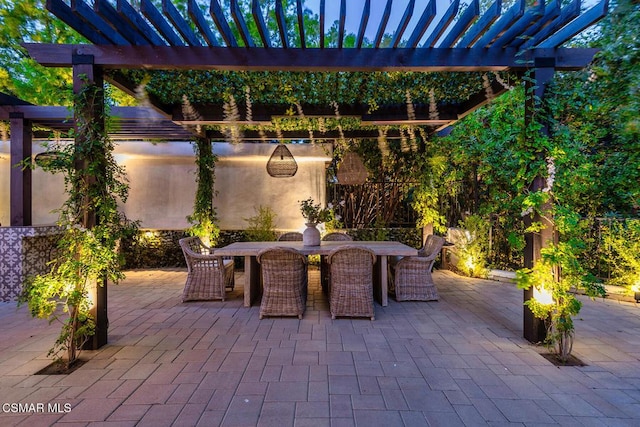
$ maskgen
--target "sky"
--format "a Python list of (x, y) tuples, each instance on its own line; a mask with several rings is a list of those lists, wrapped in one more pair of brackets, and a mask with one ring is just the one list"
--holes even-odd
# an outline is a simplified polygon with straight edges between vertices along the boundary
[[(345, 24), (347, 32), (357, 34), (359, 27), (365, 0), (347, 0), (347, 7)], [(371, 9), (366, 31), (365, 36), (371, 40), (375, 37), (379, 25), (388, 0), (371, 0)], [(389, 34), (393, 34), (397, 28), (403, 16), (409, 0), (393, 0), (390, 17), (385, 32)], [(339, 18), (340, 0), (325, 0), (325, 15), (327, 27)], [(420, 18), (429, 0), (416, 0), (413, 15), (405, 32), (403, 38), (407, 38)], [(436, 0), (436, 8), (437, 14), (430, 27), (434, 27), (442, 15), (446, 11), (450, 4), (449, 0)], [(319, 14), (320, 6), (320, 0), (305, 0), (304, 5), (314, 13)]]

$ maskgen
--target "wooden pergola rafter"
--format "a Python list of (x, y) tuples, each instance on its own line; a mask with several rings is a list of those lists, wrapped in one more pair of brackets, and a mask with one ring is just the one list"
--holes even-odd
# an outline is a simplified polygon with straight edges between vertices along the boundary
[[(388, 28), (389, 17), (394, 10), (392, 1), (388, 0), (379, 23), (370, 21), (371, 1), (367, 0), (362, 4), (355, 48), (344, 48), (346, 33), (346, 0), (340, 0), (337, 41), (331, 46), (326, 35), (326, 2), (322, 0), (318, 11), (319, 39), (310, 41), (306, 39), (303, 1), (297, 0), (288, 10), (277, 0), (272, 14), (265, 14), (265, 9), (259, 0), (252, 0), (244, 15), (239, 0), (231, 1), (227, 11), (220, 0), (203, 1), (188, 0), (186, 13), (181, 13), (170, 0), (140, 0), (138, 6), (127, 0), (93, 0), (93, 8), (86, 0), (47, 0), (46, 8), (90, 41), (93, 45), (62, 45), (26, 44), (29, 54), (41, 64), (56, 67), (71, 67), (78, 56), (90, 56), (95, 66), (114, 72), (105, 76), (107, 80), (133, 95), (137, 85), (117, 70), (128, 69), (167, 70), (288, 71), (352, 71), (481, 72), (513, 71), (520, 73), (542, 63), (557, 70), (579, 70), (589, 63), (596, 51), (592, 49), (562, 48), (563, 44), (606, 15), (609, 0), (604, 0), (580, 14), (580, 0), (574, 0), (562, 9), (558, 0), (526, 8), (524, 0), (518, 0), (507, 11), (502, 11), (501, 0), (497, 0), (481, 15), (478, 0), (474, 0), (462, 11), (459, 0), (453, 1), (442, 15), (438, 15), (435, 0), (425, 3), (409, 1), (396, 28)], [(490, 90), (479, 91), (466, 102), (455, 105), (438, 105), (439, 117), (424, 111), (421, 117), (409, 123), (405, 106), (382, 105), (376, 113), (368, 114), (366, 106), (340, 105), (340, 111), (349, 111), (366, 124), (422, 124), (441, 130), (508, 89), (492, 81)], [(224, 123), (222, 105), (191, 104), (200, 125)], [(183, 117), (179, 105), (164, 105), (151, 98), (152, 106), (167, 118), (193, 132), (192, 119)], [(270, 121), (272, 117), (283, 115), (287, 107), (278, 110), (272, 105), (253, 105), (253, 115), (258, 122)], [(311, 117), (329, 106), (305, 106)], [(365, 44), (365, 32), (375, 28), (375, 39), (369, 44)], [(390, 34), (389, 47), (383, 45), (384, 34)], [(419, 18), (413, 27), (409, 25), (414, 15)], [(257, 28), (257, 36), (252, 36), (249, 27)], [(322, 115), (331, 116), (334, 112), (328, 111)]]

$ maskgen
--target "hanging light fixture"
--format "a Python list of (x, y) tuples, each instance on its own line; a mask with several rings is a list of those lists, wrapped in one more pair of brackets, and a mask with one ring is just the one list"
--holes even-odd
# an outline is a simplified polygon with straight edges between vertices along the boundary
[(296, 174), (298, 167), (294, 157), (284, 144), (278, 144), (268, 161), (266, 166), (268, 174), (273, 177), (279, 178), (292, 177)]
[(357, 153), (350, 151), (344, 157), (338, 168), (337, 175), (338, 183), (344, 185), (360, 185), (364, 184), (368, 176), (368, 172), (361, 158)]

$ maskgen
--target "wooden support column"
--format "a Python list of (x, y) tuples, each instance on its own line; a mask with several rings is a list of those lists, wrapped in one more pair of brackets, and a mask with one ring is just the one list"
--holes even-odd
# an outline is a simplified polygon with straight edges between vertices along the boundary
[(9, 114), (10, 122), (10, 162), (11, 166), (10, 175), (10, 226), (28, 226), (32, 225), (32, 170), (29, 168), (22, 168), (19, 163), (25, 159), (30, 158), (32, 153), (32, 126), (31, 121), (24, 119), (24, 114), (13, 112)]
[[(108, 319), (107, 314), (107, 286), (106, 279), (98, 278), (99, 282), (92, 285), (89, 290), (89, 295), (94, 304), (90, 312), (95, 321), (95, 335), (85, 344), (84, 349), (95, 350), (107, 344)], [(73, 89), (76, 96), (88, 85), (93, 85), (103, 89), (103, 69), (94, 65), (94, 57), (90, 55), (73, 55)], [(82, 122), (92, 123), (92, 126), (104, 129), (105, 124), (104, 99), (102, 89), (95, 96), (85, 99), (86, 105), (74, 105), (74, 118), (78, 124), (78, 118), (82, 117)], [(82, 225), (87, 228), (93, 228), (98, 224), (99, 218), (91, 205), (87, 204), (83, 216)], [(76, 126), (75, 144), (80, 144), (88, 138), (92, 138), (92, 133), (85, 129)], [(89, 163), (86, 157), (77, 156), (75, 160), (75, 169), (87, 172)], [(95, 178), (86, 173), (84, 178), (86, 185), (95, 185)]]
[[(531, 122), (538, 104), (544, 97), (544, 93), (547, 85), (553, 77), (555, 70), (555, 58), (540, 58), (535, 61), (536, 66), (531, 75), (532, 81), (525, 81), (526, 98), (525, 103), (525, 126)], [(554, 240), (555, 231), (552, 224), (537, 214), (524, 219), (528, 226), (533, 222), (542, 222), (545, 228), (538, 233), (529, 233), (525, 234), (524, 267), (531, 268), (541, 258), (541, 249)], [(546, 337), (546, 329), (543, 320), (536, 318), (528, 307), (524, 305), (523, 332), (524, 338), (533, 343), (543, 342)], [(537, 176), (530, 187), (531, 191), (543, 190), (546, 181), (545, 177)], [(533, 288), (524, 291), (523, 298), (525, 302), (533, 298)], [(548, 135), (548, 128), (543, 123), (542, 133)]]

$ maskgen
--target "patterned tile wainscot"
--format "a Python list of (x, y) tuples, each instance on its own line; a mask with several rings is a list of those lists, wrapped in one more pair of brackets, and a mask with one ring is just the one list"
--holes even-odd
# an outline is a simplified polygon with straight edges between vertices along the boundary
[(46, 272), (48, 268), (47, 264), (55, 255), (57, 241), (61, 235), (60, 227), (55, 226), (26, 226), (22, 227), (0, 227), (0, 301), (7, 302), (16, 300), (21, 291), (25, 279), (29, 276)]

